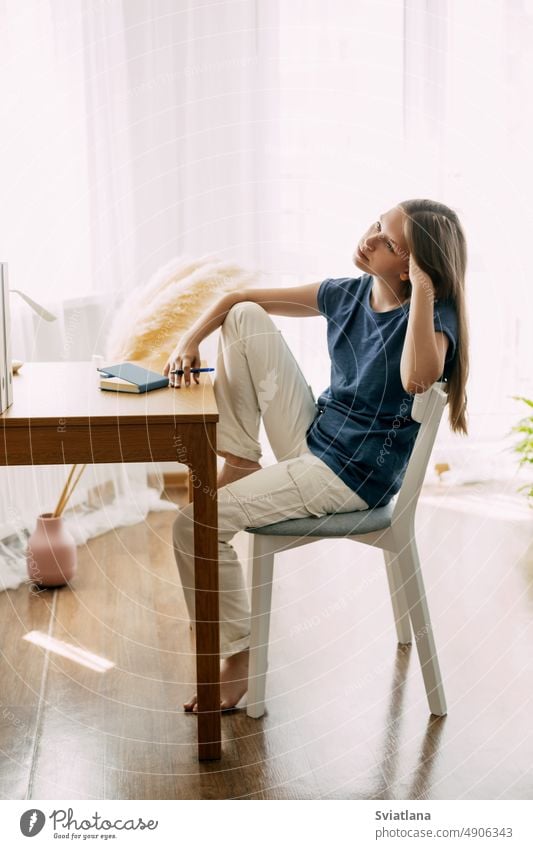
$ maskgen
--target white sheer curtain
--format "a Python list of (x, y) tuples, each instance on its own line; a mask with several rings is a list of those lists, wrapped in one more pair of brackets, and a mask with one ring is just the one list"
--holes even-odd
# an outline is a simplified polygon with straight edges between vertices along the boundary
[[(462, 450), (464, 461), (478, 471), (478, 477), (513, 475), (515, 463), (505, 438), (511, 426), (524, 414), (511, 395), (533, 393), (533, 336), (528, 325), (533, 305), (529, 268), (528, 222), (532, 221), (529, 200), (533, 186), (533, 168), (530, 155), (533, 125), (530, 89), (533, 66), (533, 4), (516, 0), (496, 0), (483, 6), (450, 0), (444, 3), (406, 4), (406, 48), (423, 40), (430, 46), (424, 52), (409, 50), (410, 64), (407, 87), (406, 140), (414, 159), (420, 155), (422, 174), (434, 172), (435, 190), (459, 211), (467, 231), (470, 256), (467, 287), (470, 321), (472, 366), (469, 394), (471, 417), (471, 438)], [(441, 449), (454, 450), (451, 439)], [(420, 15), (422, 5), (429, 7)]]
[(243, 264), (271, 268), (278, 228), (277, 4), (259, 0), (238, 0), (200, 4), (185, 0), (131, 0), (97, 4), (85, 0), (5, 0), (0, 9), (1, 63), (0, 90), (4, 112), (3, 155), (0, 163), (4, 202), (0, 208), (0, 250), (9, 265), (12, 283), (42, 300), (72, 298), (92, 293), (119, 294), (145, 282), (153, 272), (176, 254), (220, 252)]
[[(434, 456), (451, 463), (459, 481), (515, 476), (516, 462), (508, 435), (511, 425), (524, 414), (512, 394), (532, 394), (533, 335), (529, 327), (533, 296), (528, 274), (530, 199), (533, 188), (533, 169), (530, 153), (533, 125), (530, 89), (533, 67), (533, 3), (516, 0), (493, 0), (489, 3), (464, 3), (459, 0), (417, 0), (386, 2), (297, 0), (280, 6), (281, 59), (282, 266), (287, 282), (315, 282), (327, 276), (355, 276), (360, 273), (351, 263), (352, 248), (373, 217), (405, 197), (433, 197), (455, 208), (464, 222), (469, 244), (468, 297), (471, 329), (470, 438), (453, 437), (443, 424)], [(320, 392), (329, 382), (325, 341), (317, 345), (318, 318), (299, 323), (285, 321), (285, 331), (304, 364), (312, 386)]]
[[(199, 254), (218, 252), (251, 268), (272, 269), (278, 228), (277, 134), (277, 3), (249, 0), (200, 4), (186, 0), (114, 0), (110, 3), (94, 3), (87, 0), (7, 0), (0, 6), (0, 90), (5, 118), (0, 163), (4, 201), (0, 207), (0, 256), (9, 263), (11, 285), (25, 291), (60, 317), (53, 325), (35, 319), (24, 306), (13, 301), (13, 356), (24, 360), (87, 359), (104, 349), (105, 331), (118, 301), (135, 286), (143, 285), (158, 268), (180, 253)], [(53, 492), (60, 492), (65, 469), (0, 469), (7, 506), (0, 505), (0, 537), (21, 536), (37, 512), (49, 509)], [(146, 486), (147, 466), (130, 469), (109, 466), (91, 469), (77, 495), (82, 501), (89, 486), (111, 479), (120, 501), (135, 519), (157, 505)], [(107, 506), (104, 517), (82, 512), (76, 521), (78, 539), (131, 519)], [(0, 563), (0, 586), (13, 586), (23, 578), (20, 556), (12, 568), (6, 548)]]

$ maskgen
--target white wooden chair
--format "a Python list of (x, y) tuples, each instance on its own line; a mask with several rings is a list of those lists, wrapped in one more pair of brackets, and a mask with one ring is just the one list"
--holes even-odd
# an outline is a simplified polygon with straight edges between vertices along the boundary
[(247, 715), (257, 719), (264, 714), (265, 694), (274, 554), (326, 538), (344, 538), (383, 549), (397, 635), (399, 644), (410, 643), (412, 625), (430, 710), (434, 715), (445, 715), (447, 708), (415, 538), (415, 511), (430, 455), (447, 399), (444, 383), (435, 383), (430, 389), (415, 396), (411, 416), (421, 423), (401, 488), (394, 500), (384, 507), (357, 512), (331, 514), (327, 516), (288, 520), (259, 528), (246, 528), (250, 534), (251, 636)]

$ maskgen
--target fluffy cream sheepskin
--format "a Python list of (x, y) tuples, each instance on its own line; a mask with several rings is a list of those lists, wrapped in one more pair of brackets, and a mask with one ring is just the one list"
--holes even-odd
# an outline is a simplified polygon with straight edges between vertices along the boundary
[(159, 372), (181, 336), (209, 306), (218, 297), (226, 291), (262, 285), (262, 272), (251, 272), (214, 254), (210, 254), (197, 259), (186, 256), (177, 257), (156, 272), (146, 286), (139, 287), (126, 297), (113, 320), (109, 331), (106, 355), (107, 360), (121, 361), (141, 360), (150, 368)]

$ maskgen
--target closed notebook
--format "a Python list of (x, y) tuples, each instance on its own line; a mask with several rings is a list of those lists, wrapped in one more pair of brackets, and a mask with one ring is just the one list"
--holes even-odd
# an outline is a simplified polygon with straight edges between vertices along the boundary
[(102, 375), (100, 379), (100, 389), (109, 391), (133, 393), (136, 394), (140, 394), (139, 386), (130, 382), (117, 377), (109, 377)]
[(143, 393), (168, 386), (169, 378), (132, 363), (121, 363), (99, 369), (101, 375), (100, 386), (102, 390), (135, 393)]

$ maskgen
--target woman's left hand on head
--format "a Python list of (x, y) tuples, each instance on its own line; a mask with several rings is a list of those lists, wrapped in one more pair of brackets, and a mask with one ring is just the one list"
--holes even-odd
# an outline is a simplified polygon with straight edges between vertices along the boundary
[(411, 252), (409, 256), (409, 279), (413, 287), (427, 288), (433, 294), (434, 292), (433, 283), (429, 275), (421, 269), (417, 263), (413, 253)]

